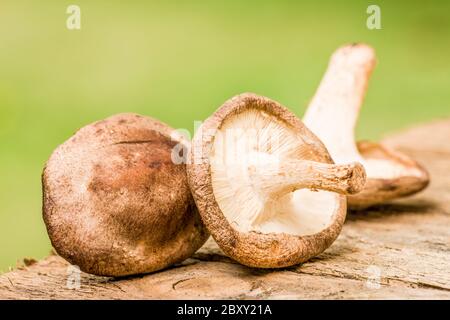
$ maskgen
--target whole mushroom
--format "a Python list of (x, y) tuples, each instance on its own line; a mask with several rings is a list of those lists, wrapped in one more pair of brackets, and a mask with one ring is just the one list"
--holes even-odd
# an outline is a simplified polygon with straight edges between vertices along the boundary
[(376, 63), (374, 50), (366, 44), (353, 44), (341, 47), (332, 55), (326, 72), (315, 95), (311, 101), (303, 118), (303, 122), (323, 141), (335, 162), (339, 164), (343, 164), (356, 161), (364, 165), (367, 175), (367, 182), (363, 190), (359, 193), (348, 197), (349, 208), (360, 209), (419, 192), (429, 184), (429, 173), (418, 163), (407, 156), (378, 143), (368, 142), (355, 142), (354, 131), (360, 110), (368, 84), (369, 78)]
[(360, 164), (335, 165), (321, 141), (303, 125), (297, 117), (278, 103), (267, 98), (253, 94), (242, 94), (229, 100), (204, 122), (194, 136), (189, 154), (187, 168), (189, 183), (198, 208), (203, 220), (216, 242), (227, 255), (241, 263), (252, 267), (275, 268), (290, 266), (307, 260), (328, 248), (339, 235), (346, 216), (346, 197), (342, 194), (352, 194), (362, 189), (365, 181), (365, 172)]
[(208, 234), (199, 216), (188, 187), (185, 164), (175, 164), (172, 160), (172, 149), (179, 144), (188, 143), (175, 134), (172, 128), (156, 120), (135, 114), (119, 114), (85, 126), (53, 152), (46, 165), (42, 175), (43, 195), (43, 216), (51, 242), (58, 254), (85, 272), (106, 276), (123, 276), (156, 271), (188, 258), (206, 241)]

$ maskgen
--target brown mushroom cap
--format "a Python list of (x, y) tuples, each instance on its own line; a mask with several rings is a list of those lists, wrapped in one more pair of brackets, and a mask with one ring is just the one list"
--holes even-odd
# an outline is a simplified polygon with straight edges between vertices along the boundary
[(188, 187), (185, 164), (174, 164), (171, 157), (173, 147), (179, 143), (187, 143), (173, 135), (173, 129), (157, 120), (135, 114), (119, 114), (84, 127), (54, 151), (47, 163), (42, 175), (43, 191), (43, 217), (52, 243), (57, 252), (71, 263), (79, 266), (82, 271), (98, 275), (119, 276), (152, 272), (181, 261), (193, 254), (207, 240), (208, 234), (201, 221)]
[[(246, 162), (239, 162), (236, 171), (231, 162), (227, 162), (226, 158), (231, 155), (231, 147), (223, 140), (227, 130), (233, 129), (238, 142), (247, 142), (255, 136), (265, 141), (250, 146), (250, 150), (239, 150), (233, 159), (238, 161), (254, 150), (263, 154), (262, 158), (274, 156), (280, 157), (280, 167), (295, 162), (321, 165), (331, 167), (333, 162), (326, 149), (317, 137), (293, 114), (278, 103), (267, 98), (248, 93), (234, 97), (227, 101), (210, 117), (205, 121), (197, 132), (192, 142), (187, 169), (189, 183), (199, 211), (206, 226), (218, 244), (226, 254), (243, 264), (254, 267), (273, 268), (290, 266), (307, 260), (328, 248), (340, 233), (346, 214), (346, 197), (330, 191), (291, 188), (291, 190), (281, 187), (286, 193), (269, 201), (263, 192), (273, 178), (273, 184), (276, 188), (282, 178), (289, 180), (289, 175), (282, 171), (277, 175), (264, 176), (264, 171), (257, 179), (250, 174), (252, 166), (246, 167)], [(355, 192), (362, 188), (365, 176), (361, 165), (349, 174), (354, 175), (355, 187), (340, 189), (355, 189)], [(313, 177), (310, 182), (318, 188), (328, 188), (318, 182), (315, 169), (302, 171), (299, 174)], [(268, 136), (276, 136), (281, 144), (273, 145), (265, 142)], [(262, 163), (254, 170), (270, 170), (270, 163)], [(344, 173), (331, 182), (347, 176), (348, 171)], [(256, 199), (260, 196), (265, 199), (261, 202)], [(264, 182), (263, 187), (256, 184)], [(287, 181), (285, 186), (292, 186)]]
[(353, 209), (361, 209), (393, 199), (414, 194), (426, 188), (429, 183), (429, 174), (420, 164), (403, 154), (380, 144), (367, 141), (358, 141), (357, 146), (359, 152), (364, 159), (364, 164), (367, 170), (368, 178), (363, 190), (356, 195), (348, 195), (348, 205)]
[(338, 164), (344, 164), (352, 161), (356, 161), (362, 164), (366, 170), (367, 176), (367, 181), (363, 191), (357, 194), (348, 197), (348, 204), (350, 209), (360, 209), (401, 197), (411, 195), (424, 189), (429, 184), (429, 176), (425, 168), (407, 156), (378, 144), (365, 142), (355, 143), (354, 131), (367, 88), (370, 76), (376, 64), (375, 51), (370, 46), (363, 44), (350, 44), (337, 49), (332, 56), (325, 74), (303, 117), (304, 123), (324, 142), (334, 161)]

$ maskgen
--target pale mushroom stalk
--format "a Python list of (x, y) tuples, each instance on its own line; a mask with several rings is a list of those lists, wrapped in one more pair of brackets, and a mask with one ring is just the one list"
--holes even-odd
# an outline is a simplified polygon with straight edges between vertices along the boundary
[(249, 220), (253, 229), (273, 219), (277, 219), (277, 215), (282, 215), (283, 201), (283, 197), (287, 197), (295, 191), (304, 189), (315, 192), (320, 190), (334, 192), (345, 195), (355, 194), (361, 191), (364, 187), (366, 176), (365, 171), (362, 165), (358, 163), (354, 163), (342, 165), (338, 165), (305, 160), (290, 159), (289, 161), (282, 161), (271, 164), (257, 165), (250, 165), (248, 169), (251, 182), (255, 189), (259, 190), (260, 197), (259, 199), (265, 209), (255, 212)]
[(355, 142), (354, 133), (360, 110), (366, 91), (369, 79), (376, 62), (373, 49), (363, 44), (353, 44), (339, 49), (332, 55), (328, 68), (317, 90), (315, 95), (311, 101), (303, 118), (303, 122), (322, 140), (336, 163), (344, 163), (356, 161), (364, 163), (364, 159), (359, 153)]
[(353, 163), (344, 165), (337, 165), (305, 160), (291, 160), (287, 162), (276, 163), (271, 165), (258, 166), (249, 166), (250, 178), (255, 186), (270, 199), (279, 198), (286, 194), (300, 189), (323, 190), (334, 192), (347, 195), (357, 193), (363, 188), (365, 180), (365, 171), (361, 164), (357, 163)]
[(332, 55), (326, 72), (315, 95), (311, 101), (302, 120), (310, 130), (324, 143), (335, 163), (342, 164), (356, 161), (364, 166), (367, 176), (367, 182), (362, 192), (354, 196), (348, 196), (349, 207), (357, 209), (366, 207), (393, 199), (413, 194), (425, 188), (429, 181), (429, 176), (426, 170), (416, 162), (403, 154), (376, 143), (362, 142), (356, 142), (354, 132), (360, 110), (367, 88), (369, 79), (376, 62), (374, 50), (365, 44), (352, 44), (340, 48)]
[[(202, 124), (202, 130), (198, 130), (192, 142), (187, 168), (189, 184), (200, 213), (208, 229), (218, 244), (227, 255), (248, 266), (268, 268), (286, 267), (305, 261), (326, 249), (337, 237), (345, 220), (346, 210), (346, 194), (352, 194), (362, 189), (365, 182), (365, 170), (360, 164), (353, 163), (341, 165), (334, 164), (323, 143), (290, 111), (278, 103), (265, 97), (248, 93), (234, 97), (226, 102)], [(200, 153), (201, 163), (195, 163), (196, 151)]]

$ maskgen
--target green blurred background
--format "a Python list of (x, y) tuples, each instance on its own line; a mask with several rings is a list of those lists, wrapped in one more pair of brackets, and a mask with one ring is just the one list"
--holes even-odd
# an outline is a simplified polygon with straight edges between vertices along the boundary
[[(136, 112), (156, 117), (175, 127), (193, 130), (193, 121), (207, 118), (225, 99), (248, 90), (280, 101), (301, 116), (322, 76), (331, 53), (343, 43), (360, 41), (367, 42), (376, 49), (379, 62), (372, 78), (358, 128), (358, 137), (376, 139), (387, 133), (415, 124), (450, 115), (450, 1), (273, 1), (182, 1), (178, 2), (122, 1), (36, 1), (1, 0), (0, 8), (0, 271), (5, 271), (23, 257), (43, 258), (51, 249), (41, 216), (41, 193), (40, 176), (43, 165), (53, 149), (83, 125), (119, 112)], [(81, 30), (67, 30), (66, 25), (66, 7), (75, 3), (81, 7)], [(370, 3), (381, 6), (382, 30), (366, 29), (367, 7)]]

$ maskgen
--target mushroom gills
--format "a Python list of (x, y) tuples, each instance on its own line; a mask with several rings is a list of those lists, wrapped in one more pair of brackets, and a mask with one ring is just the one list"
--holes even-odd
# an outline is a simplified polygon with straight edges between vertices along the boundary
[[(332, 223), (334, 214), (341, 198), (336, 192), (347, 194), (358, 192), (364, 185), (364, 169), (358, 164), (340, 166), (308, 160), (314, 158), (307, 147), (309, 142), (286, 124), (274, 116), (263, 111), (250, 109), (233, 115), (224, 121), (215, 136), (210, 156), (212, 185), (215, 198), (226, 219), (237, 230), (241, 232), (282, 233), (300, 236), (314, 234), (326, 228)], [(362, 171), (355, 175), (355, 170)]]
[(394, 179), (399, 177), (408, 176), (412, 176), (420, 178), (422, 176), (422, 172), (418, 169), (413, 167), (407, 167), (397, 162), (387, 160), (367, 158), (360, 162), (364, 165), (368, 176), (374, 179)]
[[(387, 154), (378, 154), (374, 155), (370, 152), (361, 148), (360, 143), (354, 143), (353, 132), (351, 136), (343, 134), (344, 128), (336, 128), (332, 131), (332, 119), (338, 119), (339, 114), (330, 111), (328, 114), (323, 114), (312, 120), (310, 113), (305, 116), (304, 121), (311, 130), (316, 133), (321, 140), (325, 143), (335, 163), (340, 164), (355, 162), (361, 163), (365, 168), (367, 176), (372, 179), (392, 179), (407, 176), (422, 178), (423, 172), (410, 160), (397, 153), (395, 158)], [(383, 147), (376, 145), (377, 150)], [(401, 162), (398, 158), (403, 158)], [(366, 145), (370, 142), (364, 142)], [(324, 128), (328, 128), (326, 131)]]
[[(366, 171), (368, 180), (372, 182), (376, 180), (385, 180), (385, 184), (381, 183), (382, 188), (387, 183), (393, 186), (396, 180), (407, 178), (408, 182), (400, 188), (394, 186), (390, 194), (378, 189), (373, 190), (368, 189), (353, 198), (364, 197), (365, 207), (387, 200), (419, 191), (425, 187), (428, 179), (426, 171), (411, 159), (397, 152), (387, 149), (380, 144), (360, 143), (355, 142), (354, 133), (359, 114), (368, 85), (369, 78), (376, 64), (375, 52), (372, 48), (364, 44), (353, 44), (339, 48), (332, 56), (325, 74), (303, 117), (303, 121), (309, 129), (317, 135), (326, 146), (335, 163), (342, 164), (356, 161), (362, 164)], [(353, 199), (349, 199), (350, 208), (354, 205)], [(357, 207), (364, 207), (359, 203)], [(368, 182), (367, 187), (371, 186)]]

